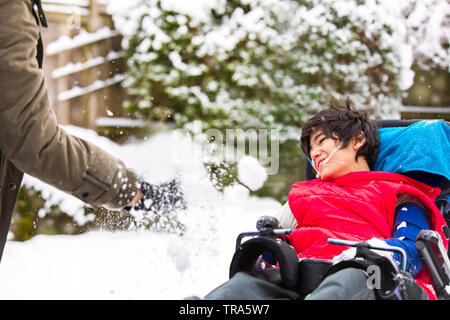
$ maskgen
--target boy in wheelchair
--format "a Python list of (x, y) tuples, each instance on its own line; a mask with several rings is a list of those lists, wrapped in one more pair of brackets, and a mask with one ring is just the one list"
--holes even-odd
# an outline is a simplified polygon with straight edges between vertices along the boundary
[[(330, 109), (320, 112), (311, 118), (302, 129), (301, 147), (316, 172), (316, 179), (295, 183), (289, 193), (288, 202), (277, 215), (278, 220), (262, 216), (257, 223), (265, 230), (271, 232), (278, 227), (291, 228), (293, 232), (287, 232), (275, 241), (264, 236), (252, 242), (248, 241), (238, 247), (232, 262), (229, 281), (209, 293), (204, 299), (436, 299), (429, 272), (424, 268), (421, 257), (415, 246), (416, 237), (423, 230), (432, 229), (441, 237), (443, 248), (448, 249), (448, 229), (444, 217), (434, 202), (441, 189), (419, 181), (421, 175), (414, 172), (414, 179), (405, 175), (391, 172), (373, 171), (380, 147), (378, 129), (368, 118), (366, 113), (353, 108), (348, 100), (342, 104), (332, 104)], [(262, 262), (264, 267), (279, 264), (279, 268), (259, 268)], [(441, 176), (431, 173), (431, 177), (440, 181)], [(356, 244), (357, 248), (350, 248), (344, 244)], [(329, 242), (330, 238), (342, 241)], [(256, 241), (260, 247), (255, 249)], [(260, 261), (255, 265), (258, 256)]]

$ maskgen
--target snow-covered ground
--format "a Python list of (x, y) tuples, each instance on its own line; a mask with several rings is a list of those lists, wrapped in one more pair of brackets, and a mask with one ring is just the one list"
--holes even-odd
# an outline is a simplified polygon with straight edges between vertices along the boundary
[[(118, 232), (94, 231), (77, 236), (61, 235), (51, 236), (39, 235), (26, 242), (8, 241), (0, 267), (0, 299), (181, 299), (192, 295), (203, 296), (227, 279), (236, 237), (239, 232), (254, 230), (256, 219), (262, 215), (272, 214), (282, 206), (275, 199), (251, 197), (248, 189), (238, 184), (225, 189), (224, 193), (217, 192), (213, 187), (201, 162), (203, 155), (200, 146), (192, 143), (191, 139), (179, 131), (175, 131), (157, 134), (146, 141), (141, 141), (119, 146), (89, 130), (73, 127), (64, 127), (67, 131), (94, 142), (123, 160), (141, 176), (150, 182), (157, 182), (179, 177), (189, 207), (185, 212), (179, 213), (179, 220), (188, 228), (182, 237), (173, 234), (153, 232), (138, 229)], [(61, 207), (79, 221), (83, 222), (81, 202), (46, 185), (26, 175), (24, 183), (43, 191), (43, 195), (50, 199), (48, 203), (59, 203)], [(241, 179), (256, 186), (268, 177), (260, 169), (240, 173)]]

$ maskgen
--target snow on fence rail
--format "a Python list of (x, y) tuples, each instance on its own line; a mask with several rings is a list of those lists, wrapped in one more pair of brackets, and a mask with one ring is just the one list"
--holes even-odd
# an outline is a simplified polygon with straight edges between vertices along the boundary
[(56, 69), (52, 73), (52, 78), (56, 79), (72, 74), (98, 66), (104, 63), (110, 62), (117, 59), (122, 58), (124, 55), (123, 51), (118, 52), (112, 51), (105, 56), (107, 57), (99, 56), (95, 57), (83, 62), (74, 63), (70, 62), (64, 66)]
[(89, 0), (42, 0), (42, 2), (43, 6), (49, 4), (54, 4), (65, 5), (78, 6), (82, 6), (86, 7), (89, 6), (90, 2)]
[(88, 16), (90, 12), (87, 8), (79, 6), (70, 6), (62, 4), (58, 4), (48, 3), (50, 4), (43, 3), (42, 5), (45, 12), (49, 12), (58, 14), (65, 14), (70, 15), (75, 14), (81, 16)]
[(144, 128), (148, 125), (145, 121), (141, 120), (126, 118), (117, 117), (113, 118), (107, 117), (101, 117), (96, 119), (96, 126), (101, 127), (110, 127), (131, 128)]
[(70, 16), (76, 16), (78, 20), (84, 19), (88, 19), (91, 12), (91, 0), (42, 0), (42, 7), (46, 14), (48, 19), (53, 20), (66, 20)]
[(50, 56), (64, 51), (73, 49), (90, 44), (115, 37), (120, 35), (119, 31), (109, 29), (108, 27), (104, 27), (93, 33), (90, 33), (84, 30), (81, 30), (79, 35), (72, 38), (64, 35), (54, 42), (50, 43), (46, 48), (46, 54)]
[(71, 99), (85, 95), (104, 88), (110, 86), (114, 85), (121, 82), (125, 77), (121, 74), (117, 74), (111, 78), (104, 80), (95, 80), (93, 83), (86, 87), (80, 87), (76, 86), (69, 90), (61, 92), (58, 96), (58, 101), (62, 102)]

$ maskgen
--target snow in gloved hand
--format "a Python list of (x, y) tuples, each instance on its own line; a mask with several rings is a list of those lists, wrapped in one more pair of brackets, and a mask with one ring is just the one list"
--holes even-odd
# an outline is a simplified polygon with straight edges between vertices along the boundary
[(160, 214), (165, 214), (181, 209), (186, 209), (186, 205), (181, 188), (178, 181), (174, 179), (168, 182), (157, 185), (150, 184), (146, 182), (141, 183), (142, 198), (134, 207), (135, 210), (142, 210), (149, 211)]

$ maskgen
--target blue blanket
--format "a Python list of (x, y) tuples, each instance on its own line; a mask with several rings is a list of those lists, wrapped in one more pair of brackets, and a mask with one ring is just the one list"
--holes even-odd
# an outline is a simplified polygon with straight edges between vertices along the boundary
[(434, 121), (421, 121), (405, 127), (382, 128), (379, 130), (380, 134), (380, 149), (378, 157), (373, 169), (376, 171), (384, 171), (404, 174), (432, 186), (440, 186), (444, 179), (450, 180), (450, 127), (445, 122), (433, 120)]

